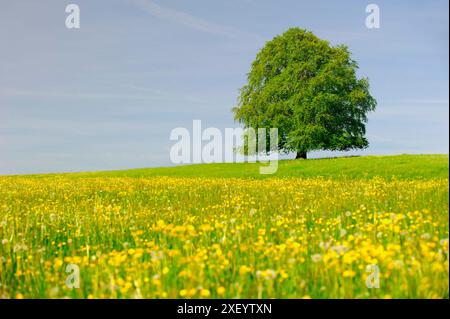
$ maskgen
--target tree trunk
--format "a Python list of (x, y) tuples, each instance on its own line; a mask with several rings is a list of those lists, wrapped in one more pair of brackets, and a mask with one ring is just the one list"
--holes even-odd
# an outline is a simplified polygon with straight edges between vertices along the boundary
[(297, 152), (295, 160), (296, 159), (307, 159), (307, 153), (305, 152)]

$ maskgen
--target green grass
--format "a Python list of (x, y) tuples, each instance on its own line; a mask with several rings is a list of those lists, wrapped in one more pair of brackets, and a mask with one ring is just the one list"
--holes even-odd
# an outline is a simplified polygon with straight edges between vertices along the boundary
[[(314, 298), (449, 298), (448, 254), (449, 212), (448, 155), (399, 155), (280, 161), (277, 175), (259, 175), (260, 164), (216, 164), (87, 173), (46, 174), (0, 178), (0, 298)], [(379, 268), (380, 284), (378, 290), (367, 287), (367, 266)], [(67, 287), (68, 265), (79, 267), (80, 289)]]
[(393, 178), (406, 179), (416, 179), (449, 178), (449, 157), (447, 153), (437, 155), (411, 155), (377, 156), (349, 157), (297, 160), (280, 160), (278, 170), (274, 175), (265, 175), (259, 174), (259, 167), (267, 164), (255, 163), (229, 163), (185, 165), (173, 167), (147, 168), (111, 171), (95, 172), (69, 173), (66, 175), (81, 177), (154, 177), (159, 176), (182, 177), (205, 177), (228, 178), (255, 178), (286, 177), (312, 178), (321, 176), (326, 178), (343, 179), (349, 178), (354, 179), (369, 179), (377, 176), (389, 179)]

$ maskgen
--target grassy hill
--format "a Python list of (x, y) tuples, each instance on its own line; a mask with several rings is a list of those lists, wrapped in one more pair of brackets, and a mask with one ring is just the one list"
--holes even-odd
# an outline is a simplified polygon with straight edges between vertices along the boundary
[[(0, 177), (0, 256), (4, 256), (4, 262), (0, 262), (0, 298), (320, 298), (449, 298), (448, 252), (449, 220), (448, 155), (400, 155), (280, 161), (277, 175), (259, 175), (260, 164), (215, 164), (102, 172)], [(80, 289), (67, 289), (68, 264), (80, 265)], [(379, 269), (381, 274), (379, 289), (369, 289), (367, 285), (368, 268)]]
[(449, 155), (411, 155), (377, 156), (349, 157), (316, 159), (300, 160), (280, 160), (277, 173), (270, 175), (259, 175), (259, 167), (267, 164), (253, 163), (232, 163), (187, 165), (172, 167), (150, 168), (95, 172), (71, 173), (67, 175), (82, 177), (147, 177), (160, 176), (183, 177), (207, 177), (230, 178), (255, 178), (286, 177), (296, 177), (307, 178), (323, 176), (323, 177), (339, 179), (344, 178), (370, 178), (377, 176), (387, 178), (414, 179), (449, 178)]

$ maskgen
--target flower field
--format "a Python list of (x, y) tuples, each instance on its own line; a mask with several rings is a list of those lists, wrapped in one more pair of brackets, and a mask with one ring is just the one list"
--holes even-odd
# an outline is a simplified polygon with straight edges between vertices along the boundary
[[(402, 179), (377, 177), (365, 179), (299, 178), (271, 178), (258, 180), (245, 178), (150, 177), (146, 178), (43, 175), (39, 177), (0, 177), (0, 297), (5, 298), (449, 298), (449, 264), (448, 247), (449, 227), (448, 178), (416, 179)], [(79, 267), (79, 289), (67, 286), (68, 264)]]

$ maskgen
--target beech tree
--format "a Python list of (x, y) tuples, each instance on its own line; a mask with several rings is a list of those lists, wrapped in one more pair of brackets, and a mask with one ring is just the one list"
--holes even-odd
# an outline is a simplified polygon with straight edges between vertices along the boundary
[(284, 33), (267, 42), (257, 55), (247, 76), (247, 84), (241, 88), (237, 106), (233, 108), (234, 118), (246, 128), (278, 128), (278, 150), (286, 152), (296, 152), (296, 158), (307, 158), (307, 152), (318, 150), (344, 150), (368, 148), (368, 141), (365, 137), (365, 125), (367, 121), (367, 112), (375, 110), (376, 100), (369, 94), (369, 83), (367, 78), (358, 79), (356, 73), (358, 65), (345, 45), (331, 46), (329, 42), (318, 38), (311, 32), (297, 28), (291, 28)]

